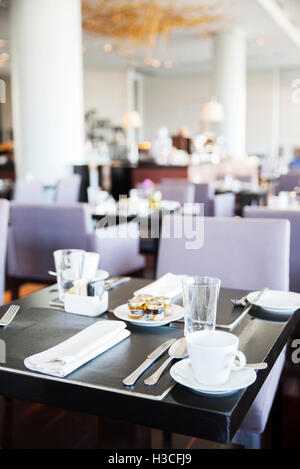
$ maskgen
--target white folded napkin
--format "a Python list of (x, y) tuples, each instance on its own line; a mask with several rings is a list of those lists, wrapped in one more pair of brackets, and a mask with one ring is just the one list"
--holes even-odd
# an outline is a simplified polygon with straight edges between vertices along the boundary
[(126, 323), (121, 321), (114, 321), (105, 320), (97, 322), (76, 334), (69, 339), (43, 352), (25, 358), (24, 363), (26, 367), (32, 370), (58, 377), (64, 377), (87, 362), (114, 346), (129, 336), (131, 332), (126, 329)]
[(182, 294), (182, 281), (187, 275), (176, 275), (171, 273), (167, 273), (156, 281), (139, 290), (134, 293), (135, 296), (145, 294), (149, 294), (157, 297), (160, 296), (168, 297), (173, 299)]

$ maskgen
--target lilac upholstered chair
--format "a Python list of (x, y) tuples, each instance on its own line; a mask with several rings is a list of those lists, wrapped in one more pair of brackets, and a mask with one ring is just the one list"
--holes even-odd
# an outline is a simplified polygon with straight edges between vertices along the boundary
[[(204, 233), (204, 246), (198, 250), (185, 250), (186, 239), (164, 239), (164, 224), (168, 222), (167, 217), (163, 221), (158, 259), (157, 276), (159, 277), (168, 272), (178, 273), (187, 273), (193, 275), (199, 275), (218, 276), (222, 282), (222, 287), (230, 288), (256, 290), (261, 289), (263, 285), (276, 289), (289, 290), (289, 272), (290, 222), (282, 220), (258, 220), (205, 218)], [(181, 216), (174, 216), (171, 220), (171, 225), (181, 223)]]
[(4, 200), (0, 200), (0, 305), (4, 304), (3, 303), (4, 297), (5, 275), (6, 249), (7, 247), (7, 232), (8, 228), (9, 210), (9, 201), (2, 199)]
[(19, 283), (31, 279), (37, 281), (50, 281), (48, 270), (54, 270), (53, 251), (60, 249), (82, 249), (100, 254), (100, 267), (108, 271), (111, 276), (124, 274), (140, 270), (144, 267), (144, 258), (139, 253), (139, 233), (137, 224), (130, 224), (130, 236), (124, 231), (127, 225), (112, 226), (94, 230), (88, 204), (59, 205), (55, 204), (33, 205), (24, 205), (12, 203), (11, 208), (8, 242), (8, 275)]
[(209, 183), (204, 183), (202, 184), (195, 184), (195, 203), (204, 203), (204, 212), (205, 216), (226, 217), (233, 217), (235, 213), (235, 195), (232, 193), (219, 194), (215, 195), (213, 185)]
[(155, 184), (155, 189), (161, 191), (163, 200), (171, 200), (178, 201), (182, 205), (189, 203), (194, 203), (195, 193), (195, 188), (193, 184), (184, 182), (182, 183), (178, 182), (178, 184), (171, 183), (167, 183)]
[[(197, 250), (186, 250), (187, 239), (165, 239), (164, 235), (169, 233), (169, 228), (172, 223), (171, 216), (164, 217), (158, 257), (157, 278), (168, 272), (182, 274), (216, 276), (222, 280), (222, 287), (249, 290), (257, 290), (265, 286), (274, 289), (289, 290), (290, 223), (286, 220), (265, 220), (205, 218), (203, 247)], [(236, 443), (249, 447), (259, 447), (260, 436), (265, 428), (280, 378), (285, 358), (285, 349), (283, 349), (251, 407), (234, 439)], [(173, 216), (173, 224), (178, 227), (182, 223), (181, 216)]]
[(56, 203), (65, 204), (70, 204), (78, 202), (79, 198), (79, 193), (80, 189), (81, 179), (80, 175), (75, 174), (71, 176), (60, 180), (57, 185), (56, 191), (56, 195), (55, 199)]
[(290, 267), (290, 291), (300, 292), (300, 210), (294, 209), (289, 210), (271, 209), (267, 207), (244, 207), (244, 215), (246, 218), (267, 219), (286, 219), (290, 221), (291, 225), (291, 244)]
[(280, 176), (279, 181), (277, 192), (285, 191), (289, 192), (294, 191), (295, 187), (300, 187), (300, 171), (298, 170), (293, 170), (286, 174)]
[(38, 204), (43, 203), (44, 199), (44, 191), (42, 183), (38, 181), (31, 181), (17, 180), (14, 185), (13, 198), (14, 202), (29, 204)]

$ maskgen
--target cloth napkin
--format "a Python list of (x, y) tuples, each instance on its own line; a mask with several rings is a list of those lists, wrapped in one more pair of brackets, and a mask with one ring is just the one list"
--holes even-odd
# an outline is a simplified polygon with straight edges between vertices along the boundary
[(126, 323), (121, 321), (115, 321), (103, 320), (97, 322), (76, 334), (67, 340), (43, 352), (25, 358), (24, 363), (26, 367), (32, 370), (58, 377), (65, 377), (73, 371), (120, 342), (129, 336), (131, 332), (126, 329)]
[(187, 275), (176, 275), (171, 273), (167, 273), (156, 281), (139, 290), (134, 293), (135, 296), (145, 294), (149, 294), (155, 296), (161, 296), (168, 297), (173, 299), (182, 294), (182, 281)]

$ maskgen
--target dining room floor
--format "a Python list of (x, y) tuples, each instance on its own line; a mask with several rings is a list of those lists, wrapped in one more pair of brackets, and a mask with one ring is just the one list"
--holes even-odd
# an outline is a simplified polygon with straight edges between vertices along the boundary
[[(41, 404), (34, 404), (23, 401), (11, 400), (8, 407), (5, 398), (0, 398), (0, 422), (1, 428), (0, 433), (3, 444), (12, 448), (94, 448), (98, 446), (98, 419), (92, 416), (49, 407)], [(264, 437), (263, 446), (267, 448), (272, 448), (272, 441), (274, 417), (281, 422), (279, 430), (280, 438), (280, 446), (284, 449), (296, 448), (300, 446), (300, 432), (298, 418), (300, 411), (300, 365), (293, 364), (289, 358), (291, 354), (288, 350), (286, 363), (281, 381), (281, 395), (275, 400), (272, 412)], [(151, 445), (153, 449), (241, 449), (236, 445), (224, 445), (182, 435), (176, 434), (169, 435), (159, 430), (151, 430)], [(20, 289), (20, 298), (44, 288), (44, 285), (29, 283), (23, 285)], [(5, 302), (9, 302), (12, 298), (8, 290), (5, 294)]]

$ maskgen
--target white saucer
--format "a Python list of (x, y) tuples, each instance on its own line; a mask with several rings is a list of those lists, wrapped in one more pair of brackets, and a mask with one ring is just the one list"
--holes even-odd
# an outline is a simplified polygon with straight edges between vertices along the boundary
[(248, 301), (264, 309), (273, 313), (278, 313), (290, 315), (300, 308), (300, 294), (292, 292), (281, 291), (267, 290), (263, 295), (259, 301), (255, 302), (255, 298), (260, 292), (256, 292), (250, 293), (247, 297)]
[(203, 385), (199, 383), (196, 380), (194, 376), (189, 358), (188, 358), (176, 363), (170, 370), (171, 377), (177, 382), (182, 385), (202, 394), (212, 396), (227, 396), (247, 387), (253, 383), (256, 379), (256, 374), (255, 370), (248, 368), (244, 368), (238, 371), (232, 371), (227, 382), (221, 385), (216, 386), (210, 385)]
[(170, 323), (171, 322), (181, 319), (184, 315), (184, 309), (180, 306), (175, 304), (171, 305), (171, 314), (160, 321), (149, 321), (145, 319), (141, 319), (137, 320), (132, 319), (128, 316), (129, 308), (127, 304), (122, 305), (117, 307), (114, 311), (114, 315), (118, 318), (124, 321), (132, 323), (139, 326), (152, 327), (159, 327)]
[(96, 274), (96, 278), (99, 279), (104, 280), (108, 279), (110, 275), (109, 272), (106, 271), (101, 269), (98, 269)]

